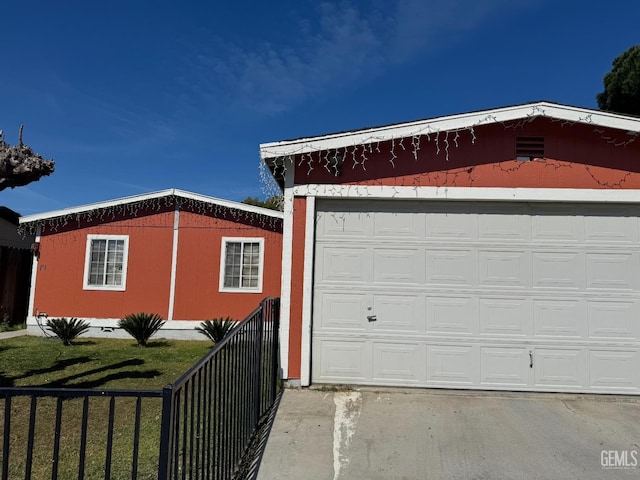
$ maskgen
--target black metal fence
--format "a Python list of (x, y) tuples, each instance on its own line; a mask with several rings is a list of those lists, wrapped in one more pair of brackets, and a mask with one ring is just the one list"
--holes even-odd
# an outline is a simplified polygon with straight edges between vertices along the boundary
[[(40, 452), (44, 449), (52, 454), (47, 461), (47, 479), (70, 478), (68, 469), (63, 471), (58, 467), (63, 461), (76, 464), (72, 478), (139, 479), (144, 478), (166, 480), (204, 480), (231, 479), (246, 453), (253, 435), (275, 401), (278, 391), (278, 345), (279, 299), (267, 298), (225, 338), (174, 383), (156, 391), (24, 388), (0, 388), (0, 399), (4, 399), (2, 431), (2, 480), (41, 478), (33, 468), (34, 451)], [(65, 402), (81, 402), (79, 418), (63, 416)], [(159, 451), (150, 458), (141, 444), (148, 441), (159, 442)], [(52, 422), (36, 421), (40, 417), (49, 418), (44, 412), (56, 412)], [(96, 415), (89, 412), (109, 412)]]

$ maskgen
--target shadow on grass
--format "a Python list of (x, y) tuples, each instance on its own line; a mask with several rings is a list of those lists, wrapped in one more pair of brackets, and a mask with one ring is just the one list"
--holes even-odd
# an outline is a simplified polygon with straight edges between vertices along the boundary
[(172, 345), (172, 342), (165, 340), (156, 340), (158, 341), (153, 341), (148, 343), (146, 348), (150, 348), (167, 347)]
[(126, 379), (145, 379), (154, 378), (161, 375), (162, 371), (154, 370), (136, 371), (133, 370), (129, 371), (123, 371), (106, 375), (97, 379), (82, 381), (68, 386), (72, 388), (83, 388), (92, 389), (100, 387), (109, 382)]
[[(86, 377), (111, 370), (115, 370), (142, 365), (146, 362), (141, 359), (131, 359), (112, 364), (70, 375), (56, 380), (45, 385), (51, 387), (62, 387), (71, 382), (82, 377)], [(81, 386), (85, 383), (94, 383), (98, 380), (88, 380), (84, 382), (73, 383), (73, 388), (94, 388)], [(111, 377), (125, 372), (117, 372), (101, 378)], [(111, 380), (102, 380), (97, 386), (101, 385)], [(132, 378), (130, 377), (119, 377), (122, 378)], [(141, 377), (132, 377), (136, 379)]]
[(96, 345), (97, 342), (90, 340), (78, 340), (80, 341), (74, 340), (72, 343), (73, 346), (81, 346), (92, 345)]

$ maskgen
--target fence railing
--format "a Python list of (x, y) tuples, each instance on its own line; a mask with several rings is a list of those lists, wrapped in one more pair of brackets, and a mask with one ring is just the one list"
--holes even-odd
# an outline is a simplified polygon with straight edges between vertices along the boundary
[[(62, 462), (73, 462), (76, 466), (72, 476), (79, 479), (92, 478), (157, 478), (161, 480), (193, 479), (212, 480), (232, 478), (261, 420), (274, 403), (277, 396), (279, 299), (268, 298), (207, 354), (174, 383), (159, 390), (100, 390), (55, 388), (0, 388), (0, 400), (4, 399), (2, 418), (2, 465), (0, 476), (1, 480), (42, 478), (42, 473), (33, 469), (34, 452), (49, 451), (46, 477), (52, 480), (70, 478), (68, 469), (63, 472), (59, 467)], [(150, 459), (139, 446), (150, 438), (160, 446)], [(65, 406), (71, 402), (79, 403), (72, 411), (82, 411), (81, 415), (64, 415)], [(12, 472), (10, 466), (20, 465), (20, 473)], [(52, 418), (44, 423), (41, 418)], [(21, 436), (23, 441), (14, 441)]]
[(277, 348), (278, 340), (279, 299), (268, 298), (209, 353), (173, 384), (163, 388), (163, 414), (158, 479), (231, 479), (235, 469), (240, 462), (261, 419), (273, 404), (277, 395), (278, 361)]

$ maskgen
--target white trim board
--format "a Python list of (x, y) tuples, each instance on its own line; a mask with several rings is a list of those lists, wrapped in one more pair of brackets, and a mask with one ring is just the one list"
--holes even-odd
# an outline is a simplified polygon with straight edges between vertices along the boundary
[(301, 386), (310, 386), (311, 374), (310, 370), (311, 364), (312, 311), (313, 291), (313, 268), (315, 236), (315, 197), (308, 197), (306, 207), (305, 243), (304, 252), (303, 283), (303, 295), (301, 353)]
[(640, 130), (640, 118), (601, 111), (546, 102), (536, 102), (525, 104), (452, 115), (417, 121), (351, 131), (262, 144), (259, 146), (262, 160), (325, 150), (335, 149), (421, 135), (472, 128), (498, 123), (544, 117), (563, 121), (621, 130), (636, 135)]
[(289, 379), (289, 361), (288, 363), (289, 349), (290, 311), (291, 303), (292, 262), (293, 246), (293, 203), (294, 199), (292, 186), (294, 185), (294, 168), (287, 168), (285, 172), (284, 210), (283, 233), (282, 259), (281, 280), (281, 297), (280, 320), (279, 339), (280, 363), (282, 371), (282, 379)]
[(169, 302), (167, 316), (167, 320), (173, 320), (174, 313), (176, 281), (178, 248), (179, 234), (180, 213), (179, 206), (176, 204), (174, 212), (174, 222), (173, 229), (172, 250), (170, 282)]
[(292, 196), (301, 196), (327, 198), (398, 199), (411, 199), (463, 201), (519, 201), (542, 202), (576, 202), (599, 203), (640, 203), (640, 190), (632, 189), (580, 189), (558, 188), (500, 188), (478, 187), (406, 187), (354, 185), (340, 185), (311, 184), (295, 186), (288, 190)]

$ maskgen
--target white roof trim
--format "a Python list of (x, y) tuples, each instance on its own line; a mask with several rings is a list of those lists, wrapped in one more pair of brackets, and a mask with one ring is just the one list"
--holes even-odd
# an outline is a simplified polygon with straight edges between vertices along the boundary
[(69, 215), (138, 202), (147, 200), (172, 196), (199, 201), (204, 203), (211, 204), (280, 219), (284, 217), (283, 213), (273, 210), (237, 202), (217, 198), (176, 189), (166, 189), (166, 190), (131, 196), (64, 209), (57, 210), (20, 217), (20, 224), (25, 224), (67, 215)]
[(587, 124), (599, 127), (612, 128), (627, 131), (633, 134), (640, 133), (640, 118), (601, 111), (546, 102), (535, 102), (526, 104), (453, 115), (405, 123), (293, 140), (260, 144), (260, 151), (262, 160), (318, 151), (343, 148), (351, 146), (387, 141), (439, 132), (452, 131), (491, 124), (535, 117), (548, 117), (563, 121)]

